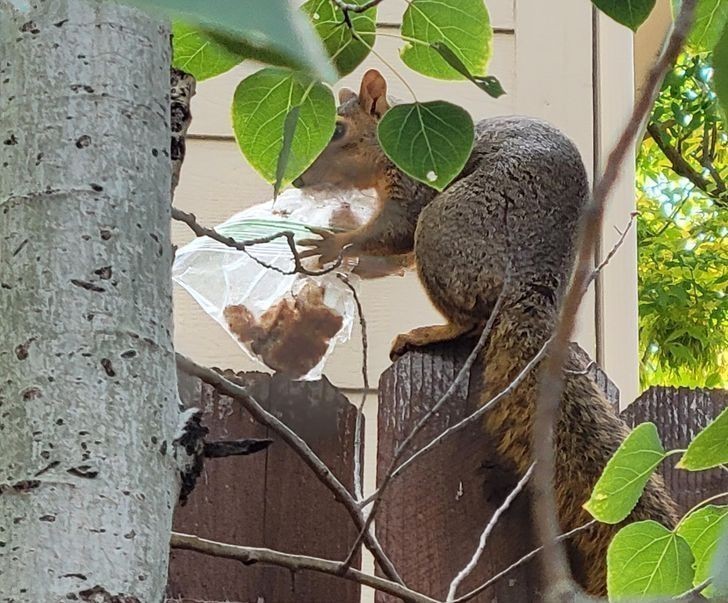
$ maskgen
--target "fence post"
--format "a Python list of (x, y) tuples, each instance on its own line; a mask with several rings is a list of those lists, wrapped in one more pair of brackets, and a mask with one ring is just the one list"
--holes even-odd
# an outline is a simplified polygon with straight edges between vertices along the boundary
[[(180, 373), (180, 394), (186, 405), (203, 408), (203, 422), (210, 430), (209, 439), (270, 438), (275, 442), (265, 451), (249, 456), (209, 460), (186, 506), (176, 509), (174, 530), (229, 543), (268, 547), (283, 551), (343, 560), (357, 534), (348, 514), (288, 446), (251, 419), (237, 403), (195, 378)], [(172, 551), (167, 593), (171, 600), (183, 602), (214, 601), (284, 603), (360, 603), (360, 588), (356, 583), (313, 572), (293, 573), (281, 568), (265, 566), (246, 566), (234, 561), (209, 557), (188, 551)], [(296, 431), (327, 464), (348, 489), (353, 487), (353, 445), (356, 408), (325, 379), (315, 382), (293, 382), (281, 376), (225, 371), (224, 375), (244, 385), (262, 405)]]
[[(412, 465), (387, 490), (376, 519), (377, 535), (408, 586), (444, 601), (450, 581), (466, 564), (476, 549), (480, 535), (495, 511), (517, 481), (514, 472), (502, 465), (484, 431), (480, 421), (476, 421)], [(470, 351), (467, 343), (457, 343), (409, 353), (388, 369), (380, 380), (378, 426), (378, 479), (389, 465), (396, 446), (407, 436), (418, 421), (449, 387)], [(457, 593), (465, 594), (534, 548), (536, 539), (532, 536), (528, 495), (524, 492), (519, 495), (509, 510), (503, 515), (489, 538), (486, 553)], [(473, 603), (497, 601), (537, 601), (538, 565), (529, 562), (474, 599)], [(414, 442), (413, 449), (417, 449), (470, 412), (473, 406), (467, 397), (468, 385), (467, 380), (442, 411), (433, 416)], [(378, 593), (376, 603), (395, 603), (394, 598)]]

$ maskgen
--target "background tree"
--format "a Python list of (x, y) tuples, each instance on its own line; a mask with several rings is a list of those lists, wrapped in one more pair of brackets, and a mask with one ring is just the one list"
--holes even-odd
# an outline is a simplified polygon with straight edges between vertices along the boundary
[(726, 387), (728, 383), (728, 297), (725, 292), (728, 281), (728, 190), (728, 133), (715, 90), (712, 54), (694, 43), (680, 58), (666, 77), (654, 108), (637, 160), (639, 278), (641, 377), (642, 385), (679, 385), (697, 387)]

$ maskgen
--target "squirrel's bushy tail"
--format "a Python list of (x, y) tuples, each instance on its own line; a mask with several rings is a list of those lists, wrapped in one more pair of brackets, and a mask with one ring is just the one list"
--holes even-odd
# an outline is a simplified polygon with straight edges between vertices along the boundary
[[(574, 356), (569, 358), (560, 408), (559, 423), (555, 430), (556, 472), (554, 484), (562, 531), (568, 531), (588, 522), (593, 518), (581, 507), (587, 500), (605, 465), (628, 433), (628, 429), (588, 375), (578, 373), (583, 368)], [(484, 355), (484, 372), (479, 404), (484, 404), (508, 387), (546, 343), (556, 324), (555, 304), (544, 303), (543, 291), (528, 291), (520, 295), (507, 297), (515, 301), (504, 304), (494, 325)], [(494, 438), (498, 451), (523, 475), (533, 460), (531, 449), (532, 426), (542, 364), (535, 367), (512, 393), (485, 413), (485, 427)], [(614, 526), (599, 523), (573, 537), (567, 544), (576, 580), (592, 595), (606, 595), (606, 552), (612, 537), (623, 524)], [(645, 519), (653, 519), (671, 528), (677, 519), (675, 507), (660, 477), (654, 477), (648, 484), (640, 501), (625, 523)]]

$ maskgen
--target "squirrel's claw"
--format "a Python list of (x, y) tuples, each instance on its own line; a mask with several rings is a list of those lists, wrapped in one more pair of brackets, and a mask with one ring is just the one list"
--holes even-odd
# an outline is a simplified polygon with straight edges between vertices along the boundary
[(389, 355), (390, 360), (394, 362), (403, 356), (408, 352), (416, 348), (417, 346), (412, 344), (409, 337), (409, 333), (398, 334), (392, 343)]

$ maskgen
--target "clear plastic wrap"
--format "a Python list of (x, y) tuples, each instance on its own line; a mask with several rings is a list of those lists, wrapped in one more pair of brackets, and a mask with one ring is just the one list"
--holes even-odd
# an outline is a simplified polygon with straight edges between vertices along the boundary
[[(348, 259), (337, 270), (318, 276), (283, 274), (260, 264), (272, 265), (284, 272), (291, 272), (295, 265), (285, 237), (247, 247), (246, 251), (237, 250), (207, 237), (200, 237), (176, 251), (172, 278), (187, 291), (213, 319), (221, 325), (250, 357), (292, 378), (310, 380), (319, 378), (327, 359), (337, 344), (349, 339), (356, 314), (356, 305), (352, 292), (336, 273), (346, 273), (353, 287), (358, 287), (359, 278), (351, 272), (357, 262)], [(282, 192), (277, 200), (257, 205), (236, 214), (215, 228), (220, 233), (241, 242), (285, 231), (292, 231), (296, 240), (315, 237), (306, 227), (313, 226), (335, 230), (351, 230), (366, 222), (374, 211), (373, 196), (356, 191), (323, 196), (307, 194), (295, 188)], [(307, 269), (317, 269), (314, 259), (303, 261)]]

